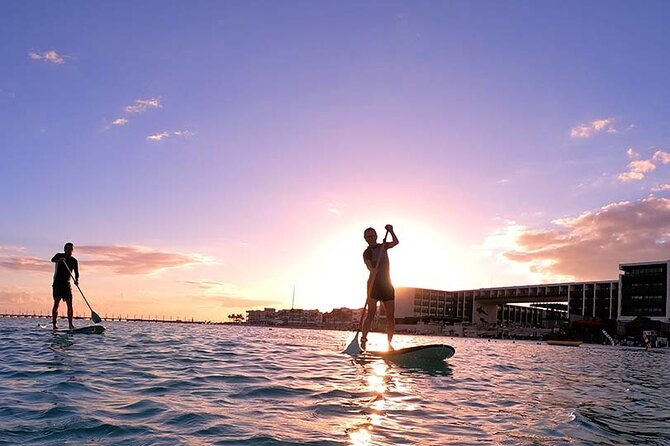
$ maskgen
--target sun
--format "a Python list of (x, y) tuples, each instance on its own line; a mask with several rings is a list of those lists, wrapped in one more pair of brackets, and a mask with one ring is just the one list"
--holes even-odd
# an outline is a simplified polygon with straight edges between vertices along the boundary
[[(317, 308), (323, 311), (341, 307), (358, 308), (362, 307), (366, 299), (368, 271), (363, 261), (362, 254), (367, 245), (363, 237), (365, 225), (357, 224), (346, 228), (323, 241), (313, 252), (296, 275), (298, 299), (302, 308)], [(392, 281), (395, 287), (404, 286), (441, 289), (449, 289), (459, 273), (453, 266), (458, 260), (454, 246), (447, 234), (443, 234), (425, 224), (414, 221), (403, 220), (393, 224), (401, 244), (389, 251)], [(383, 238), (383, 225), (378, 225), (379, 241)]]
[(454, 243), (450, 241), (448, 235), (440, 232), (425, 224), (413, 221), (405, 221), (398, 225), (398, 236), (401, 243), (389, 253), (391, 265), (391, 272), (392, 280), (395, 286), (404, 286), (441, 289), (448, 289), (453, 281), (454, 264), (458, 261), (458, 257), (454, 252)]

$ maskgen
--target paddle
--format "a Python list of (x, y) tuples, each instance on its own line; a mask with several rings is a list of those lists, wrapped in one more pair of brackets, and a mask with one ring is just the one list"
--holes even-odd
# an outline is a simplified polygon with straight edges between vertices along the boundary
[(358, 336), (362, 328), (364, 321), (368, 302), (375, 282), (378, 269), (382, 258), (386, 249), (386, 242), (389, 232), (388, 230), (387, 230), (382, 243), (382, 249), (378, 258), (369, 284), (367, 288), (367, 295), (363, 310), (361, 317), (361, 322), (353, 339), (343, 352), (353, 356), (363, 353), (358, 341)]
[(75, 284), (75, 285), (79, 291), (87, 305), (91, 311), (91, 319), (92, 319), (94, 323), (100, 323), (102, 320), (99, 315), (95, 312), (93, 310), (87, 300), (84, 294), (77, 283), (76, 280), (72, 274), (72, 273), (66, 262), (63, 259), (63, 263), (73, 280)]

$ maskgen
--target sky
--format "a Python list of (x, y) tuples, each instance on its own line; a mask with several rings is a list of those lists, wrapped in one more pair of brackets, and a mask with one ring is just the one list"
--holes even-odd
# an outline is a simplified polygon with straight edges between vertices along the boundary
[[(80, 287), (98, 314), (226, 321), (229, 315), (266, 307), (291, 308), (294, 286), (296, 309), (360, 308), (366, 299), (363, 229), (393, 224), (401, 244), (389, 252), (394, 285), (450, 290), (618, 278), (618, 263), (670, 259), (670, 36), (667, 32), (670, 3), (663, 1), (416, 1), (243, 1), (48, 2), (27, 0), (0, 2), (0, 312), (48, 312), (51, 307), (52, 256), (71, 240), (80, 263)], [(89, 312), (75, 290), (75, 313)]]

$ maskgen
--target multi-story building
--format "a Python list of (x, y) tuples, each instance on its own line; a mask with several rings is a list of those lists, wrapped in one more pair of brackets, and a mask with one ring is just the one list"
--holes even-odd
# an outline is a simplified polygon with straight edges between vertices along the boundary
[(248, 323), (257, 324), (264, 324), (268, 323), (274, 319), (276, 315), (276, 309), (267, 307), (262, 310), (246, 310), (247, 315), (246, 319)]
[[(584, 324), (617, 321), (622, 324), (643, 316), (670, 326), (670, 300), (668, 284), (670, 280), (670, 261), (621, 264), (619, 280), (591, 281), (447, 291), (417, 288), (396, 288), (396, 317), (400, 323), (411, 323), (420, 320), (446, 323), (461, 322), (477, 325), (513, 323), (543, 327), (545, 320), (569, 318), (570, 323)], [(556, 303), (567, 304), (566, 311), (556, 310)], [(515, 305), (532, 303), (529, 309)]]
[[(419, 322), (462, 323), (476, 326), (499, 325), (509, 325), (554, 328), (563, 321), (583, 327), (611, 326), (617, 320), (619, 334), (624, 334), (626, 324), (644, 317), (657, 325), (660, 332), (666, 335), (670, 328), (670, 260), (657, 262), (629, 263), (619, 265), (620, 274), (618, 280), (592, 281), (485, 288), (451, 291), (417, 288), (396, 287), (395, 316), (398, 324), (415, 324)], [(347, 326), (360, 324), (362, 310), (338, 309), (324, 315), (317, 310), (276, 310), (271, 307), (263, 310), (247, 310), (247, 322), (254, 324), (297, 325), (320, 325)], [(648, 324), (641, 324), (638, 330), (647, 329)], [(383, 305), (378, 314), (384, 318)], [(514, 304), (531, 304), (526, 307)]]
[(322, 318), (323, 314), (318, 310), (289, 309), (277, 310), (273, 308), (266, 308), (263, 310), (247, 310), (247, 322), (251, 324), (270, 325), (287, 325), (314, 326), (319, 325), (323, 322)]
[(620, 303), (618, 310), (617, 319), (621, 321), (630, 321), (638, 317), (647, 317), (653, 320), (667, 322), (670, 316), (670, 302), (668, 284), (670, 280), (670, 261), (663, 262), (629, 263), (620, 265), (620, 272), (619, 283), (621, 284), (618, 298)]

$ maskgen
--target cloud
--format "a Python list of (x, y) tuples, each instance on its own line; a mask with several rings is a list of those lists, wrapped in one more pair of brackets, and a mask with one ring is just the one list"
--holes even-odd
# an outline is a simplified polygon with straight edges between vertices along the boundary
[(53, 264), (47, 259), (32, 257), (9, 256), (1, 259), (0, 262), (0, 268), (12, 271), (32, 271), (43, 272), (53, 270)]
[(65, 63), (65, 59), (54, 50), (49, 51), (41, 52), (30, 51), (28, 55), (32, 60), (39, 60), (50, 63), (57, 64), (61, 64)]
[(124, 108), (125, 112), (130, 113), (143, 113), (149, 109), (156, 108), (162, 108), (161, 98), (151, 98), (147, 99), (137, 99), (133, 105), (129, 105)]
[(0, 251), (19, 252), (23, 252), (26, 250), (24, 249), (26, 248), (17, 246), (9, 245), (0, 245)]
[(194, 285), (199, 288), (204, 289), (210, 289), (228, 285), (224, 282), (217, 281), (211, 280), (204, 280), (198, 281), (192, 280), (182, 281), (182, 282), (190, 285)]
[(665, 165), (670, 163), (670, 153), (659, 150), (655, 152), (652, 158), (652, 161), (663, 164)]
[(578, 139), (588, 138), (596, 134), (604, 131), (608, 133), (617, 133), (617, 130), (614, 126), (614, 120), (610, 117), (605, 119), (600, 119), (585, 123), (580, 124), (572, 128), (570, 134), (572, 138), (580, 138)]
[(146, 137), (147, 140), (152, 141), (161, 141), (168, 138), (173, 137), (171, 136), (184, 137), (191, 136), (193, 133), (187, 130), (182, 131), (174, 131), (172, 132), (166, 131), (150, 135)]
[(232, 308), (246, 308), (250, 309), (254, 308), (276, 306), (281, 304), (275, 300), (271, 300), (267, 299), (261, 300), (248, 298), (234, 297), (223, 297), (223, 296), (216, 300), (224, 306)]
[[(211, 264), (216, 263), (213, 258), (195, 254), (189, 254), (161, 251), (139, 246), (77, 246), (78, 258), (88, 268), (95, 268), (110, 269), (119, 274), (139, 275), (156, 273), (169, 268), (185, 267), (198, 264)], [(0, 259), (0, 269), (15, 271), (31, 271), (44, 272), (53, 270), (53, 263), (48, 259), (26, 256), (7, 256)]]
[(128, 119), (124, 118), (116, 118), (112, 123), (112, 125), (120, 126), (125, 125), (128, 123)]
[(234, 284), (211, 280), (187, 280), (182, 282), (195, 287), (205, 292), (206, 295), (221, 294), (240, 296), (244, 294), (244, 290)]
[(655, 186), (652, 190), (655, 192), (666, 191), (670, 191), (670, 183), (664, 183), (666, 184), (662, 184)]
[(216, 262), (212, 259), (201, 255), (159, 251), (139, 246), (78, 246), (76, 251), (87, 256), (86, 260), (80, 259), (89, 267), (94, 267), (111, 269), (115, 272), (121, 274), (135, 275), (152, 274), (171, 268), (185, 267), (197, 264), (211, 264)]
[(333, 214), (337, 215), (341, 214), (342, 210), (344, 206), (343, 204), (337, 201), (331, 201), (326, 204), (326, 208), (327, 212)]
[(152, 141), (161, 141), (167, 138), (171, 135), (167, 132), (160, 132), (162, 133), (158, 133), (151, 135), (147, 136), (146, 139)]
[[(124, 111), (126, 115), (131, 114), (139, 114), (144, 112), (150, 109), (158, 108), (162, 108), (161, 97), (152, 97), (154, 98), (142, 99), (138, 99), (131, 105), (124, 107)], [(112, 123), (113, 126), (124, 126), (129, 122), (128, 118), (124, 117), (117, 117)], [(104, 130), (108, 130), (111, 126), (107, 126)]]
[(50, 307), (52, 301), (45, 299), (43, 294), (36, 295), (28, 290), (16, 287), (0, 289), (0, 304), (7, 310), (20, 313), (22, 312), (28, 314), (34, 312), (40, 313), (40, 310), (45, 310)]
[(270, 307), (277, 307), (282, 305), (280, 301), (268, 299), (259, 299), (246, 297), (223, 295), (208, 294), (206, 295), (188, 295), (188, 302), (193, 306), (200, 304), (206, 305), (210, 307), (215, 303), (217, 307), (232, 308), (244, 308), (248, 309)]
[(189, 302), (194, 303), (198, 302), (207, 303), (215, 302), (220, 305), (224, 306), (237, 308), (241, 307), (248, 308), (264, 307), (281, 304), (277, 300), (248, 297), (248, 291), (234, 284), (220, 281), (203, 279), (205, 280), (188, 280), (180, 282), (195, 287), (200, 291), (199, 294), (189, 296)]
[(656, 167), (651, 161), (645, 160), (635, 160), (628, 164), (629, 170), (630, 171), (619, 174), (617, 177), (620, 181), (625, 182), (640, 180), (644, 179), (645, 175), (650, 172), (656, 169)]
[(560, 219), (553, 222), (557, 227), (552, 229), (544, 229), (514, 228), (513, 241), (503, 255), (507, 260), (526, 267), (529, 273), (538, 274), (543, 278), (565, 277), (573, 280), (616, 279), (619, 263), (668, 259), (670, 251), (670, 199), (659, 198), (651, 196), (637, 201), (623, 201), (606, 205), (595, 211), (587, 211), (577, 216)]
[(655, 170), (658, 164), (662, 164), (664, 165), (670, 163), (670, 153), (659, 150), (655, 152), (649, 160), (639, 160), (639, 154), (629, 147), (627, 154), (629, 158), (634, 159), (628, 165), (628, 171), (619, 174), (617, 178), (622, 182), (638, 181), (644, 179), (647, 174)]

